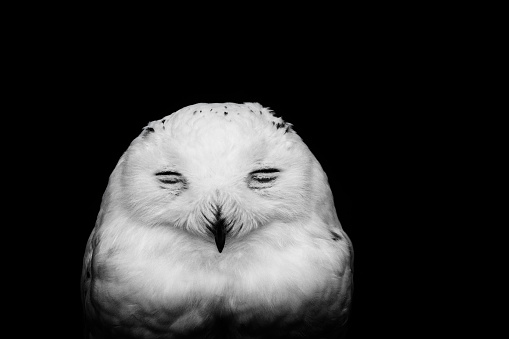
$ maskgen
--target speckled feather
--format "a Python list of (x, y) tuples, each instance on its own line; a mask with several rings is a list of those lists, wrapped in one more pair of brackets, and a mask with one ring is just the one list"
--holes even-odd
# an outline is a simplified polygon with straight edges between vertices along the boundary
[[(82, 294), (87, 331), (86, 339), (108, 338), (339, 338), (343, 332), (351, 300), (353, 248), (337, 217), (327, 178), (319, 163), (289, 124), (274, 115), (272, 111), (255, 103), (220, 103), (188, 106), (160, 120), (149, 123), (120, 159), (109, 180), (95, 227), (89, 238), (83, 263)], [(223, 251), (218, 252), (210, 226), (220, 219), (228, 226)]]

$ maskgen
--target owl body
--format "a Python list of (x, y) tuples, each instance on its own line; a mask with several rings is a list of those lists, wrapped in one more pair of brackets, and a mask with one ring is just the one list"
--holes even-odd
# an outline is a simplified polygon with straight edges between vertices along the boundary
[(353, 253), (350, 241), (339, 223), (326, 176), (318, 162), (290, 126), (258, 104), (228, 104), (200, 104), (187, 107), (159, 121), (150, 123), (124, 154), (110, 177), (95, 227), (89, 239), (84, 259), (82, 286), (84, 310), (89, 338), (337, 338), (341, 333), (347, 318), (351, 298)]

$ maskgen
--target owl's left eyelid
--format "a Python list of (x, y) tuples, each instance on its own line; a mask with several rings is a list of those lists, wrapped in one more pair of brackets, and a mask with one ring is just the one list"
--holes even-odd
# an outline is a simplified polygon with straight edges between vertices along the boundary
[(170, 175), (181, 176), (183, 175), (177, 172), (171, 171), (163, 171), (155, 173), (155, 175)]
[(275, 168), (264, 168), (257, 170), (253, 171), (250, 173), (251, 175), (256, 174), (269, 174), (276, 173), (280, 172), (280, 170)]

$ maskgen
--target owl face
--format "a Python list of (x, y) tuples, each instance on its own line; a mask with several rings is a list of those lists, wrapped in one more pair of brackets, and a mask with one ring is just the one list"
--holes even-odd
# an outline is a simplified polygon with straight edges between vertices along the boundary
[(130, 216), (146, 225), (179, 228), (198, 236), (215, 237), (219, 252), (228, 237), (239, 237), (271, 223), (291, 222), (309, 214), (311, 206), (308, 201), (314, 195), (313, 174), (319, 164), (297, 134), (291, 129), (291, 125), (274, 116), (269, 110), (257, 104), (197, 104), (180, 110), (160, 120), (151, 122), (132, 143), (126, 153), (120, 167), (120, 182), (122, 206)]

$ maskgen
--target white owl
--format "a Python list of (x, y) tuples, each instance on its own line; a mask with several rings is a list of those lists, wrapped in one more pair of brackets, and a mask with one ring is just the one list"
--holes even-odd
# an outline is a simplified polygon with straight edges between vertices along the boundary
[(82, 294), (88, 338), (339, 338), (343, 332), (351, 301), (353, 252), (351, 243), (339, 222), (326, 176), (319, 163), (291, 126), (257, 103), (220, 103), (188, 106), (160, 120), (149, 123), (124, 153), (110, 177), (95, 227), (90, 236), (85, 253), (82, 277)]

